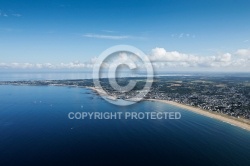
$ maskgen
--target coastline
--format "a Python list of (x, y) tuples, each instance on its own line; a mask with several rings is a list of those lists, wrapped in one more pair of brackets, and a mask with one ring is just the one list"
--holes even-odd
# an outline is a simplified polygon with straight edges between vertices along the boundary
[(195, 113), (198, 114), (211, 118), (222, 121), (223, 122), (230, 124), (234, 126), (236, 126), (246, 130), (250, 131), (250, 121), (245, 119), (239, 119), (226, 115), (221, 114), (219, 113), (211, 112), (206, 110), (191, 106), (186, 105), (172, 101), (165, 100), (153, 99), (148, 99), (145, 101), (161, 102), (163, 103), (172, 105)]
[[(144, 101), (160, 102), (163, 103), (172, 105), (195, 113), (201, 115), (221, 121), (229, 124), (235, 126), (239, 127), (246, 130), (250, 131), (250, 120), (240, 118), (236, 118), (228, 115), (215, 112), (213, 112), (196, 107), (182, 104), (177, 102), (165, 100), (155, 99), (144, 99)], [(101, 89), (99, 89), (94, 87), (86, 86), (68, 86), (71, 87), (77, 87), (89, 89), (98, 93), (106, 96), (108, 94)], [(115, 100), (117, 99), (114, 95), (112, 98), (108, 98), (111, 100)], [(57, 85), (50, 85), (53, 86), (59, 86)], [(61, 86), (66, 86), (64, 85), (58, 85)]]
[[(211, 112), (207, 110), (206, 110), (196, 107), (182, 104), (177, 102), (165, 100), (155, 99), (144, 99), (144, 101), (148, 101), (159, 102), (172, 105), (192, 112), (200, 115), (215, 119), (231, 125), (239, 127), (245, 130), (250, 131), (250, 120), (239, 118), (239, 119), (228, 115), (215, 112)], [(98, 93), (106, 96), (107, 94), (100, 89), (93, 87), (86, 87), (84, 88), (90, 89)], [(112, 100), (116, 100), (116, 97), (112, 98), (110, 99)]]
[(101, 89), (100, 89), (93, 87), (87, 87), (85, 88), (91, 89), (91, 90), (96, 92), (99, 93), (99, 94), (107, 97), (107, 99), (113, 100), (117, 100), (118, 99), (114, 96), (108, 96), (106, 92)]

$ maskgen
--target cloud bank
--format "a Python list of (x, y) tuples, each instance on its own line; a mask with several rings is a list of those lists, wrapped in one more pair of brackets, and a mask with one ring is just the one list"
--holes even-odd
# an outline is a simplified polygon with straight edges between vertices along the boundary
[[(166, 49), (157, 47), (151, 50), (151, 52), (147, 55), (156, 70), (162, 70), (167, 69), (188, 71), (189, 70), (198, 70), (229, 71), (240, 71), (244, 72), (245, 71), (250, 72), (250, 49), (239, 49), (232, 53), (226, 53), (208, 56), (196, 55), (191, 54), (181, 53), (177, 51), (167, 51)], [(0, 69), (81, 69), (86, 70), (84, 69), (92, 70), (93, 66), (97, 61), (97, 57), (95, 57), (86, 62), (75, 61), (68, 63), (57, 63), (59, 64), (45, 63), (0, 63)], [(117, 57), (122, 61), (132, 57), (125, 54), (121, 54)], [(114, 62), (110, 61), (102, 65), (107, 68)]]
[(74, 61), (76, 62), (64, 63), (55, 64), (49, 63), (15, 63), (0, 63), (0, 68), (5, 69), (92, 69), (93, 65), (93, 63), (81, 63), (78, 61)]
[(163, 48), (153, 48), (149, 57), (155, 68), (160, 68), (173, 67), (187, 69), (193, 68), (198, 69), (205, 69), (209, 70), (209, 69), (221, 71), (225, 70), (246, 71), (250, 71), (250, 50), (246, 49), (240, 49), (238, 50), (234, 53), (227, 53), (209, 56), (200, 56), (189, 54), (182, 53), (175, 51), (167, 51)]

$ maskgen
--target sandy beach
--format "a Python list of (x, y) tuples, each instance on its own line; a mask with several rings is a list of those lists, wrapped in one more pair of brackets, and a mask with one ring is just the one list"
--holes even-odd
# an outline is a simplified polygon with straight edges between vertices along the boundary
[(114, 96), (108, 96), (108, 95), (104, 90), (93, 87), (86, 87), (100, 94), (101, 95), (108, 97), (106, 98), (112, 100), (116, 100), (118, 99)]
[(93, 87), (85, 87), (97, 92), (98, 93), (106, 96), (108, 94), (106, 92), (101, 89), (100, 89)]
[(160, 102), (173, 105), (179, 107), (193, 112), (204, 116), (219, 120), (223, 122), (228, 123), (232, 125), (237, 126), (243, 129), (250, 131), (250, 121), (246, 119), (232, 117), (227, 115), (220, 114), (215, 112), (212, 112), (198, 108), (191, 106), (186, 105), (171, 101), (163, 100), (151, 99), (147, 99), (150, 101)]

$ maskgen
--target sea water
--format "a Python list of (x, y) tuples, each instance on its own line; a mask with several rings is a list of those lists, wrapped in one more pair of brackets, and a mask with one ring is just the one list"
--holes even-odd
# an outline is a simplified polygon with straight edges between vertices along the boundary
[[(0, 87), (0, 166), (15, 165), (119, 165), (123, 164), (132, 165), (233, 165), (245, 166), (250, 165), (250, 132), (223, 122), (199, 115), (181, 108), (157, 102), (144, 101), (127, 107), (120, 107), (109, 103), (89, 89), (81, 88), (46, 86), (12, 86), (5, 85)], [(182, 117), (179, 119), (122, 119), (69, 119), (68, 112), (180, 112)]]

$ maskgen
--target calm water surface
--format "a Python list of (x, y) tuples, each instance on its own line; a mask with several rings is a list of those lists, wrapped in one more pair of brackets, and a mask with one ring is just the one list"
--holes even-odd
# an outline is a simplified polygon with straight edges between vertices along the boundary
[[(250, 132), (216, 120), (201, 116), (179, 108), (162, 103), (150, 102), (143, 102), (127, 107), (119, 107), (108, 103), (88, 89), (63, 87), (43, 86), (0, 86), (0, 166), (15, 165), (107, 165), (119, 165), (123, 164), (132, 165), (229, 165), (250, 166)], [(176, 111), (181, 112), (182, 116), (180, 120), (88, 120), (68, 120), (68, 112), (99, 111), (99, 112), (122, 111)]]

